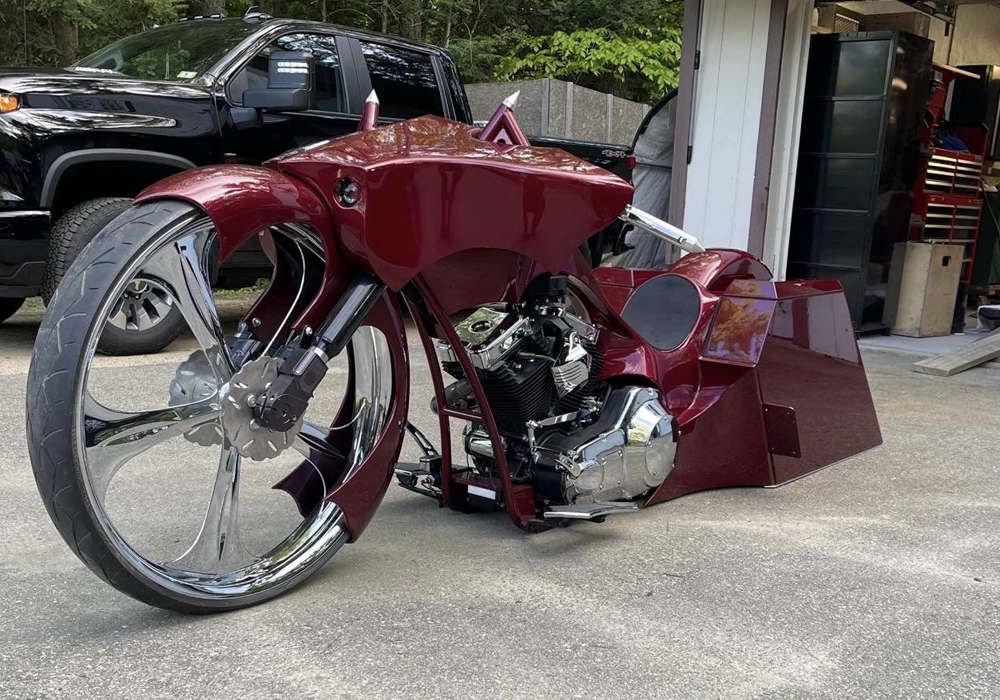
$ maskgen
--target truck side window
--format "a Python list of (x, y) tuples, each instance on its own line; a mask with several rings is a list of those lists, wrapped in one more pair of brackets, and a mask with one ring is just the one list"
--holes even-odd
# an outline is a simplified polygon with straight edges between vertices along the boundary
[(281, 36), (251, 59), (249, 63), (235, 76), (230, 85), (230, 97), (234, 102), (241, 103), (243, 92), (247, 89), (259, 89), (267, 87), (269, 57), (273, 51), (303, 51), (311, 53), (313, 57), (316, 89), (316, 109), (322, 111), (344, 113), (348, 112), (343, 76), (334, 36), (328, 35), (298, 33)]
[(441, 95), (431, 55), (377, 43), (361, 42), (361, 48), (365, 58), (372, 85), (380, 99), (380, 114), (385, 117), (404, 119), (430, 114), (444, 116)]

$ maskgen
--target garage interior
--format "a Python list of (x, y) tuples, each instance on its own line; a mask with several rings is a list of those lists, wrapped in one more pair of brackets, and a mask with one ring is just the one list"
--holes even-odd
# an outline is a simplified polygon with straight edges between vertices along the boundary
[(937, 5), (902, 3), (870, 2), (822, 5), (817, 10), (806, 87), (806, 103), (789, 262), (793, 275), (809, 277), (825, 271), (835, 272), (845, 285), (857, 329), (917, 337), (964, 332), (967, 299), (995, 295), (1000, 288), (1000, 253), (996, 242), (997, 162), (1000, 157), (1000, 67), (991, 62), (1000, 60), (1000, 8), (995, 5)]
[[(937, 349), (954, 350), (1000, 327), (1000, 193), (1000, 4), (964, 0), (835, 2), (788, 0), (687, 0), (680, 85), (677, 98), (668, 218), (712, 247), (740, 248), (759, 255), (779, 278), (834, 278), (843, 284), (856, 331), (874, 342), (906, 343), (934, 337)], [(1000, 355), (1000, 337), (992, 337), (996, 355)]]

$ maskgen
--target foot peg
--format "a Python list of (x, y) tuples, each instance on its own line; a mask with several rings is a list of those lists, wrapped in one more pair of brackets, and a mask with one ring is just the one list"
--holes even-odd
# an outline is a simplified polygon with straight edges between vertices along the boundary
[(430, 472), (424, 464), (402, 464), (396, 466), (394, 470), (396, 476), (402, 479), (418, 479), (424, 477), (429, 476)]
[(599, 503), (589, 504), (554, 506), (543, 514), (544, 520), (578, 520), (596, 522), (603, 522), (608, 515), (635, 513), (639, 511), (638, 503), (616, 502)]

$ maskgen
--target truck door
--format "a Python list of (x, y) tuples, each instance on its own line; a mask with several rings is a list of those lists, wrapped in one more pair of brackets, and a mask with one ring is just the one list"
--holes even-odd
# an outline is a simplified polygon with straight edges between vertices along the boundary
[[(246, 62), (226, 84), (226, 106), (219, 112), (225, 150), (229, 161), (257, 164), (291, 149), (355, 131), (362, 111), (363, 97), (360, 93), (356, 68), (357, 41), (341, 35), (317, 31), (288, 33), (278, 37)], [(240, 118), (243, 91), (267, 86), (268, 58), (275, 50), (309, 52), (313, 55), (316, 91), (315, 108), (301, 112), (270, 112), (262, 114), (262, 123), (252, 126)]]
[(368, 75), (360, 81), (367, 87), (368, 83), (376, 91), (380, 101), (380, 124), (431, 114), (455, 119), (455, 112), (448, 92), (442, 89), (446, 79), (440, 60), (433, 53), (420, 50), (416, 47), (403, 47), (395, 44), (359, 39), (361, 67)]

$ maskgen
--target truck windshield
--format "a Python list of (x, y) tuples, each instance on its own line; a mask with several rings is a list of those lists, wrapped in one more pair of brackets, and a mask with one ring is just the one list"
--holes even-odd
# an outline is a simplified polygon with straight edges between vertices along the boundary
[(117, 74), (143, 79), (189, 82), (196, 79), (215, 64), (229, 51), (242, 40), (259, 29), (259, 25), (234, 19), (230, 20), (196, 20), (153, 29), (115, 42), (72, 65), (70, 69), (85, 72)]

